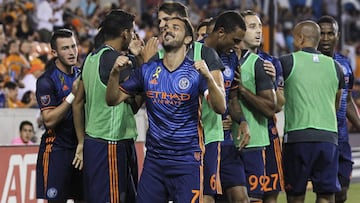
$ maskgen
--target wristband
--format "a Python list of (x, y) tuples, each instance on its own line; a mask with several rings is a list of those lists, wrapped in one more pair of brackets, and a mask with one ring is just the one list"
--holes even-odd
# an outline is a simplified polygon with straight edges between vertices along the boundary
[(75, 99), (75, 95), (72, 93), (70, 93), (65, 99), (66, 102), (70, 104), (72, 104), (73, 100)]

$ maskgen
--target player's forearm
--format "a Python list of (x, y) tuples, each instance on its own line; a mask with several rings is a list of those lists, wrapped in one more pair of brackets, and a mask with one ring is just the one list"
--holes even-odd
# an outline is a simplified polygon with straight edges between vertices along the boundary
[(45, 126), (50, 129), (55, 128), (56, 125), (64, 119), (71, 107), (71, 104), (64, 100), (60, 105), (53, 109), (45, 110), (42, 111), (42, 115), (44, 123)]
[(75, 99), (75, 100), (73, 104), (73, 120), (77, 138), (79, 144), (83, 144), (85, 135), (85, 124), (84, 103), (84, 99), (82, 98)]
[(275, 109), (276, 101), (274, 90), (268, 90), (260, 91), (258, 94), (260, 95), (257, 95), (253, 93), (246, 88), (242, 86), (239, 89), (239, 91), (240, 95), (252, 106), (260, 112), (265, 116), (269, 118), (273, 117), (275, 113)]
[(275, 113), (277, 113), (281, 111), (285, 103), (285, 98), (283, 92), (283, 90), (277, 89), (275, 92), (276, 96), (276, 100)]
[(236, 123), (240, 123), (244, 118), (244, 116), (239, 102), (239, 98), (237, 96), (237, 92), (236, 90), (232, 90), (230, 93), (229, 99), (228, 110), (232, 120), (236, 122)]
[(208, 100), (212, 107), (215, 112), (221, 114), (225, 113), (226, 109), (226, 103), (224, 94), (224, 90), (223, 90), (216, 84), (215, 80), (210, 78), (209, 80), (208, 78), (208, 84), (209, 96)]
[(122, 102), (120, 99), (121, 94), (121, 90), (119, 88), (119, 78), (120, 72), (116, 71), (111, 71), (108, 82), (106, 90), (106, 101), (109, 106), (114, 106)]
[(349, 93), (347, 103), (347, 107), (346, 111), (348, 120), (359, 130), (360, 130), (360, 118), (357, 107), (356, 106), (354, 101), (353, 100), (351, 95)]

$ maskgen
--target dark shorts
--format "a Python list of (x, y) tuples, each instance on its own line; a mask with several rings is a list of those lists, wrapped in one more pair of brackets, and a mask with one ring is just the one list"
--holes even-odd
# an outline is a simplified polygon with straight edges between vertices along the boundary
[(220, 174), (222, 187), (224, 192), (228, 189), (237, 186), (246, 186), (246, 181), (244, 165), (242, 160), (239, 155), (239, 151), (236, 149), (235, 145), (222, 145), (221, 150)]
[(241, 151), (240, 155), (243, 161), (245, 168), (245, 173), (247, 182), (247, 186), (248, 196), (251, 198), (262, 199), (264, 194), (263, 185), (265, 181), (264, 174), (265, 176), (265, 149), (263, 148), (255, 148), (253, 149), (246, 149)]
[(87, 136), (84, 142), (84, 168), (85, 198), (88, 203), (111, 202), (135, 202), (138, 173), (136, 153), (134, 142), (132, 139), (123, 140), (115, 142), (116, 141), (108, 141), (100, 139), (91, 138)]
[(285, 143), (283, 149), (283, 160), (284, 172), (285, 190), (287, 194), (294, 196), (305, 195), (308, 180), (312, 180), (313, 192), (321, 194), (332, 194), (340, 191), (340, 186), (337, 175), (338, 171), (338, 150), (336, 144), (325, 142), (306, 142), (302, 143)]
[(338, 176), (340, 183), (342, 187), (349, 187), (353, 165), (351, 147), (349, 143), (347, 142), (339, 142), (338, 146), (339, 154), (339, 167)]
[[(49, 143), (48, 146), (40, 146), (38, 156), (36, 170), (36, 180), (37, 198), (41, 199), (45, 199), (53, 201), (64, 201), (68, 199), (83, 200), (83, 185), (82, 172), (75, 168), (72, 164), (75, 154), (75, 149), (58, 149), (51, 147)], [(44, 149), (47, 148), (47, 151)]]
[(193, 161), (189, 163), (177, 163), (179, 162), (169, 164), (170, 160), (157, 159), (147, 156), (145, 157), (144, 166), (141, 175), (138, 188), (137, 203), (165, 203), (172, 199), (175, 202), (191, 202), (193, 203), (202, 202), (202, 198), (203, 192), (200, 187), (201, 183), (202, 171), (201, 161)]
[(270, 145), (265, 148), (265, 178), (263, 188), (265, 194), (270, 194), (277, 193), (284, 190), (284, 184), (282, 166), (282, 161), (281, 146), (279, 137), (271, 135), (270, 138)]
[(221, 146), (221, 142), (212, 142), (206, 145), (205, 144), (204, 165), (204, 195), (210, 195), (221, 194), (222, 192), (220, 180), (220, 160)]

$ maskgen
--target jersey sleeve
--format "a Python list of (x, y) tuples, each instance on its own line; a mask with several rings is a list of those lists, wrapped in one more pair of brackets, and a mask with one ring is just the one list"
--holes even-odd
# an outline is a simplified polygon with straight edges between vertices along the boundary
[(45, 77), (41, 77), (37, 80), (36, 89), (36, 97), (40, 110), (42, 110), (54, 108), (57, 106), (58, 106), (58, 102), (56, 98), (56, 91), (55, 93), (56, 86), (55, 88), (53, 81), (49, 78)]
[[(107, 51), (104, 51), (100, 59), (99, 67), (100, 65), (101, 69), (100, 67), (99, 70), (100, 78), (103, 83), (103, 84), (107, 84), (109, 77), (110, 73), (115, 62), (117, 58), (120, 54), (118, 52), (110, 50), (105, 50)], [(121, 73), (120, 76), (121, 78)]]
[(199, 82), (200, 86), (199, 84), (200, 93), (204, 95), (204, 97), (205, 95), (206, 97), (205, 92), (209, 92), (207, 91), (208, 89), (208, 85), (206, 80), (202, 75), (200, 78), (200, 84)]
[(126, 93), (132, 95), (134, 95), (138, 93), (143, 92), (144, 88), (144, 84), (143, 73), (142, 75), (143, 68), (147, 68), (147, 66), (145, 63), (142, 67), (138, 68), (137, 68), (133, 71), (131, 73), (128, 80), (124, 81), (120, 86), (121, 89)]
[(336, 71), (339, 82), (339, 89), (343, 89), (345, 87), (345, 83), (344, 74), (340, 64), (338, 62), (334, 60), (335, 66)]
[(210, 71), (217, 70), (221, 70), (221, 71), (225, 70), (225, 68), (220, 58), (214, 49), (208, 47), (203, 45), (201, 51), (201, 56), (204, 61), (205, 61)]
[(284, 82), (283, 71), (280, 61), (276, 58), (274, 57), (272, 62), (276, 70), (276, 76), (275, 87), (277, 88), (281, 88), (281, 90), (284, 86)]
[(269, 89), (274, 89), (274, 87), (271, 78), (265, 71), (263, 67), (264, 65), (264, 61), (261, 59), (259, 57), (255, 63), (255, 75), (256, 87), (256, 91), (268, 90)]

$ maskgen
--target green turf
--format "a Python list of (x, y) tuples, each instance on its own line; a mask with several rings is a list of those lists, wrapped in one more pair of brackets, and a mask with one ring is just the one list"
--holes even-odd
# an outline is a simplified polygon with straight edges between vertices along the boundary
[[(346, 202), (347, 203), (359, 203), (360, 201), (360, 183), (354, 183), (350, 185), (350, 188), (348, 192), (348, 198)], [(312, 190), (308, 190), (306, 194), (305, 203), (315, 203), (315, 193), (312, 192)], [(278, 203), (286, 203), (286, 197), (285, 193), (281, 193), (278, 198)]]

